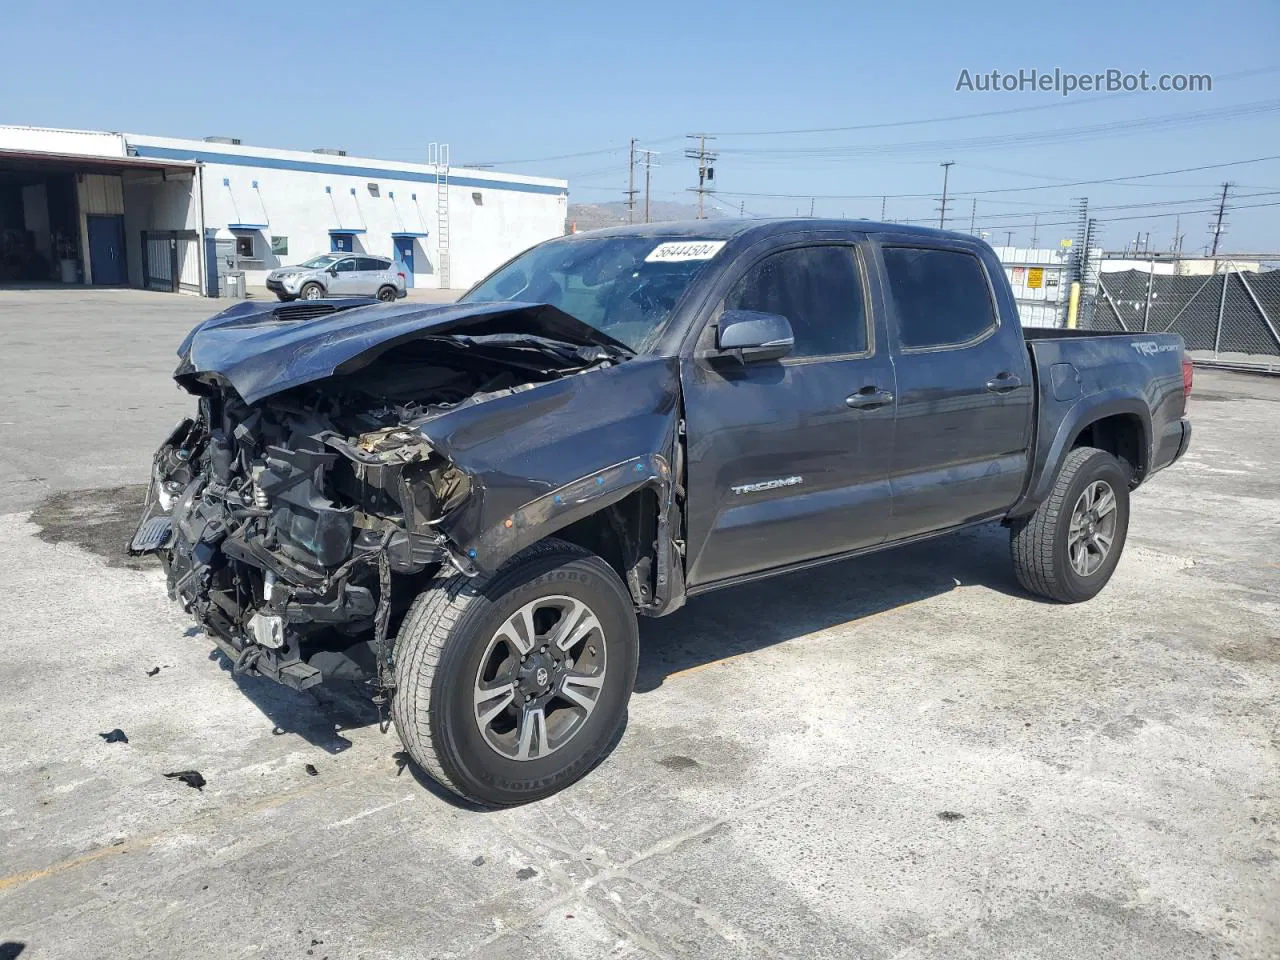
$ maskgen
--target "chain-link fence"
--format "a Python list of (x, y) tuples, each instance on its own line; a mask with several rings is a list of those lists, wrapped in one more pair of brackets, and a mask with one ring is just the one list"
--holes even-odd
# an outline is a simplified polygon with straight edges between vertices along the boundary
[(1133, 268), (1099, 273), (1091, 311), (1081, 311), (1079, 327), (1087, 329), (1136, 332), (1171, 332), (1181, 335), (1192, 354), (1232, 362), (1273, 364), (1280, 355), (1280, 270), (1261, 270), (1256, 262), (1247, 264), (1227, 259), (1182, 259), (1154, 258)]

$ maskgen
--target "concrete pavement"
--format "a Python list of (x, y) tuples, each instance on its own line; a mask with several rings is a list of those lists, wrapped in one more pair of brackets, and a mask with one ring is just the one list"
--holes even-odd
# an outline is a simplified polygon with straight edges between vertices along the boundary
[[(999, 527), (697, 599), (671, 618), (643, 623), (641, 671), (625, 735), (609, 759), (583, 782), (543, 803), (491, 814), (458, 807), (397, 757), (399, 744), (346, 689), (307, 696), (237, 676), (167, 600), (157, 567), (122, 564), (117, 551), (157, 436), (188, 406), (168, 380), (175, 341), (210, 305), (187, 298), (99, 293), (71, 303), (0, 301), (0, 732), (0, 943), (22, 945), (20, 957), (578, 958), (1273, 957), (1280, 953), (1280, 685), (1280, 381), (1198, 372), (1193, 450), (1135, 495), (1129, 544), (1112, 584), (1094, 601), (1074, 608), (1040, 603), (1017, 590)], [(188, 768), (203, 773), (203, 791), (163, 777)], [(119, 726), (130, 742), (106, 743), (98, 735)]]

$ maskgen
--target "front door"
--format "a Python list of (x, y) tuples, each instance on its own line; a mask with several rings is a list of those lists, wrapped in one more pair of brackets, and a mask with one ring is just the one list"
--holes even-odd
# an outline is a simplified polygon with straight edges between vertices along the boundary
[(714, 343), (714, 328), (705, 329), (692, 358), (682, 362), (682, 384), (685, 396), (688, 494), (688, 583), (694, 586), (873, 545), (885, 539), (890, 509), (889, 467), (894, 430), (894, 371), (869, 307), (862, 254), (852, 241), (775, 248), (750, 262), (732, 282), (714, 317), (725, 309), (759, 310), (786, 316), (793, 328), (795, 347), (788, 359), (738, 366), (705, 356)]
[(118, 215), (88, 215), (86, 219), (88, 232), (90, 265), (90, 280), (93, 285), (124, 285), (127, 281), (127, 273), (124, 256), (124, 234), (123, 217)]
[(414, 285), (414, 253), (415, 239), (411, 237), (395, 237), (394, 241), (395, 249), (395, 259), (403, 266), (405, 273), (405, 286), (411, 289)]
[(353, 257), (344, 257), (333, 265), (328, 284), (328, 295), (333, 296), (350, 296), (362, 294), (360, 279), (361, 275), (357, 270), (357, 259)]
[(881, 249), (886, 291), (885, 299), (892, 311), (898, 391), (898, 418), (893, 471), (893, 504), (890, 539), (899, 539), (998, 514), (1017, 500), (1027, 473), (1033, 399), (1029, 360), (1020, 330), (1002, 329), (980, 250), (948, 249), (905, 240), (902, 245), (886, 244)]

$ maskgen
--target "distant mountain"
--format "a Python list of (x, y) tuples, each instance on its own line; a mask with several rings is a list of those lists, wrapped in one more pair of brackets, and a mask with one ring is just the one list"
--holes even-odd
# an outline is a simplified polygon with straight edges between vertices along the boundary
[[(630, 220), (625, 201), (592, 204), (569, 204), (567, 218), (569, 231), (576, 227), (577, 232), (627, 224)], [(693, 204), (664, 201), (650, 201), (650, 221), (694, 220), (697, 216), (697, 205)], [(643, 198), (639, 198), (634, 213), (634, 222), (641, 224), (644, 220)], [(708, 204), (705, 211), (707, 219), (721, 218), (725, 215)]]

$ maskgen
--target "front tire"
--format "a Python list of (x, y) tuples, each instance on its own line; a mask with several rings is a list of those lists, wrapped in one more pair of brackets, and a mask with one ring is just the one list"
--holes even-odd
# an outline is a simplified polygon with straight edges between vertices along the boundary
[(1026, 590), (1062, 603), (1082, 602), (1095, 596), (1109, 581), (1121, 555), (1126, 540), (1129, 517), (1129, 470), (1111, 453), (1092, 447), (1077, 447), (1067, 454), (1049, 497), (1031, 515), (1014, 520), (1011, 526), (1011, 552), (1018, 580)]
[(471, 802), (488, 807), (512, 806), (548, 797), (584, 776), (608, 753), (622, 729), (638, 663), (638, 631), (632, 599), (614, 570), (600, 558), (574, 545), (550, 538), (523, 551), (493, 574), (469, 578), (460, 574), (436, 580), (412, 605), (399, 631), (394, 652), (396, 689), (391, 711), (401, 741), (414, 760), (443, 786)]
[(304, 285), (300, 291), (300, 298), (306, 300), (314, 300), (323, 299), (325, 296), (324, 288), (318, 283), (312, 282)]

